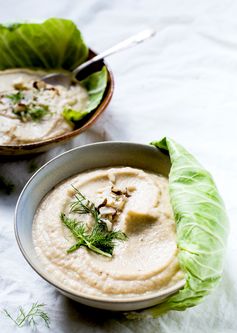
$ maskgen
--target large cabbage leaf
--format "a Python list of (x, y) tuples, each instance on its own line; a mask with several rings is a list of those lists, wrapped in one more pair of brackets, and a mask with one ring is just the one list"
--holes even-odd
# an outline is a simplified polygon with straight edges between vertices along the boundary
[[(61, 69), (72, 70), (87, 59), (88, 55), (88, 49), (83, 40), (80, 32), (75, 24), (71, 21), (66, 19), (51, 18), (41, 23), (18, 23), (11, 25), (0, 25), (0, 70), (12, 68), (41, 68), (49, 70), (54, 69)], [(107, 71), (104, 66), (102, 70), (92, 74), (80, 82), (87, 91), (88, 95), (88, 102), (85, 110), (74, 110), (70, 108), (65, 108), (63, 115), (65, 119), (71, 123), (76, 123), (99, 105), (103, 97), (107, 84)]]
[(0, 69), (18, 68), (21, 67), (30, 68), (34, 67), (47, 69), (62, 68), (69, 70), (73, 69), (87, 59), (88, 55), (88, 49), (83, 40), (80, 32), (75, 24), (70, 20), (55, 18), (51, 18), (41, 23), (22, 23), (10, 25), (0, 25)]
[(134, 318), (139, 318), (149, 315), (155, 317), (169, 310), (184, 310), (189, 307), (197, 305), (217, 284), (221, 278), (223, 266), (224, 253), (228, 231), (228, 221), (223, 202), (219, 194), (215, 184), (210, 174), (199, 164), (197, 160), (180, 145), (168, 137), (158, 142), (152, 142), (152, 144), (169, 154), (171, 162), (171, 168), (169, 176), (169, 186), (170, 198), (175, 218), (177, 235), (177, 245), (179, 249), (179, 253), (178, 257), (181, 268), (186, 276), (186, 284), (182, 289), (162, 303), (151, 308), (136, 313), (132, 313), (127, 317)]

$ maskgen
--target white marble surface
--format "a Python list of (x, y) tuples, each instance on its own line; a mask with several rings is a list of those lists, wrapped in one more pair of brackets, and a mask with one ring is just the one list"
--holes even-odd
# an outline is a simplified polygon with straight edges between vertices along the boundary
[[(41, 326), (37, 332), (43, 333), (110, 332), (142, 332), (153, 333), (180, 332), (185, 333), (210, 332), (237, 333), (236, 311), (237, 307), (237, 223), (237, 154), (236, 150), (237, 136), (237, 2), (233, 0), (178, 0), (113, 0), (50, 0), (32, 1), (0, 0), (0, 21), (15, 21), (25, 19), (40, 19), (53, 16), (72, 18), (80, 27), (88, 44), (94, 49), (99, 51), (128, 36), (150, 25), (158, 30), (157, 37), (143, 45), (112, 57), (108, 61), (115, 74), (115, 94), (107, 111), (95, 126), (79, 137), (72, 143), (35, 158), (35, 162), (40, 165), (62, 151), (81, 144), (105, 140), (126, 140), (147, 143), (155, 139), (168, 135), (187, 147), (212, 173), (226, 203), (231, 225), (226, 265), (222, 284), (200, 305), (181, 313), (173, 312), (154, 320), (145, 320), (137, 322), (124, 321), (116, 316), (86, 308), (63, 297), (43, 280), (30, 268), (21, 255), (17, 247), (13, 230), (13, 214), (17, 198), (24, 184), (30, 176), (29, 169), (30, 161), (22, 161), (0, 164), (0, 174), (9, 179), (16, 185), (15, 192), (9, 196), (0, 194), (0, 308), (7, 308), (13, 312), (18, 305), (27, 305), (37, 300), (46, 303), (51, 319), (51, 331)], [(14, 333), (18, 331), (7, 318), (0, 314), (0, 332), (5, 333)], [(18, 332), (26, 333), (32, 331), (28, 328), (21, 328)]]

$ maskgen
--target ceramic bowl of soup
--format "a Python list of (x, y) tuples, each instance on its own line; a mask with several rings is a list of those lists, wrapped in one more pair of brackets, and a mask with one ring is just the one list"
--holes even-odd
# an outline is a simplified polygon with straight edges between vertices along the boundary
[(51, 160), (38, 170), (25, 186), (17, 203), (15, 219), (15, 233), (20, 250), (27, 261), (38, 274), (65, 295), (81, 303), (98, 308), (117, 311), (127, 311), (140, 309), (152, 306), (161, 302), (184, 286), (185, 278), (178, 261), (178, 251), (176, 239), (176, 227), (169, 198), (168, 185), (168, 176), (170, 168), (170, 158), (157, 148), (147, 145), (124, 142), (102, 142), (79, 147), (66, 152)]

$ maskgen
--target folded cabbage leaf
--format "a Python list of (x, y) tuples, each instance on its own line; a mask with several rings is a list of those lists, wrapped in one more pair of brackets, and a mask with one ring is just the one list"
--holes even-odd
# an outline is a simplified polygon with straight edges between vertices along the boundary
[(195, 306), (217, 285), (221, 278), (222, 274), (225, 249), (228, 232), (228, 220), (223, 202), (219, 194), (215, 184), (210, 174), (201, 166), (197, 160), (180, 145), (168, 137), (151, 144), (168, 153), (171, 161), (171, 167), (169, 175), (169, 188), (170, 198), (176, 224), (177, 244), (179, 251), (178, 257), (181, 268), (185, 274), (186, 282), (185, 286), (175, 294), (166, 299), (163, 303), (142, 311), (128, 314), (128, 318), (141, 318), (145, 316), (150, 316), (155, 317), (169, 310), (184, 310), (189, 307)]
[(69, 122), (73, 122), (74, 123), (81, 120), (82, 118), (96, 108), (100, 103), (107, 85), (107, 71), (105, 66), (104, 66), (101, 71), (96, 72), (92, 74), (80, 82), (83, 87), (87, 90), (88, 96), (88, 100), (87, 104), (86, 109), (81, 111), (79, 110), (75, 110), (71, 108), (65, 108), (63, 112), (63, 115), (65, 119)]

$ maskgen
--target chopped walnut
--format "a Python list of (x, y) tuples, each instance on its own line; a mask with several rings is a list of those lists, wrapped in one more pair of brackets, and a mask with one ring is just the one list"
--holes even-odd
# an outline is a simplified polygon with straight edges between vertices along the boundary
[(108, 231), (112, 231), (112, 228), (113, 226), (110, 220), (106, 219), (102, 219), (105, 224), (106, 224)]
[(100, 214), (103, 215), (113, 215), (117, 213), (116, 209), (112, 207), (110, 207), (104, 206), (105, 207), (101, 207), (99, 210)]
[(126, 190), (120, 190), (113, 186), (111, 189), (111, 193), (112, 192), (117, 195), (125, 195), (126, 197), (130, 197), (131, 195), (131, 194), (127, 188), (124, 189)]
[(118, 216), (121, 214), (128, 199), (131, 195), (130, 191), (127, 188), (122, 190), (113, 186), (109, 187), (111, 188), (106, 188), (102, 190), (98, 191), (99, 192), (101, 196), (103, 201), (97, 206), (97, 208), (99, 212), (102, 217), (103, 218), (107, 219), (113, 222), (115, 222)]
[(100, 210), (100, 208), (106, 206), (107, 202), (107, 198), (105, 198), (102, 203), (98, 205), (97, 209)]
[(38, 90), (42, 89), (46, 89), (46, 83), (43, 81), (39, 81), (41, 80), (37, 81), (34, 81), (33, 83), (33, 87)]
[(22, 103), (18, 103), (15, 107), (14, 109), (14, 113), (15, 111), (16, 113), (25, 111), (27, 107), (26, 104)]
[(23, 82), (22, 78), (21, 80), (18, 80), (13, 83), (13, 88), (15, 88), (17, 90), (27, 90), (29, 89), (26, 84), (27, 83)]

